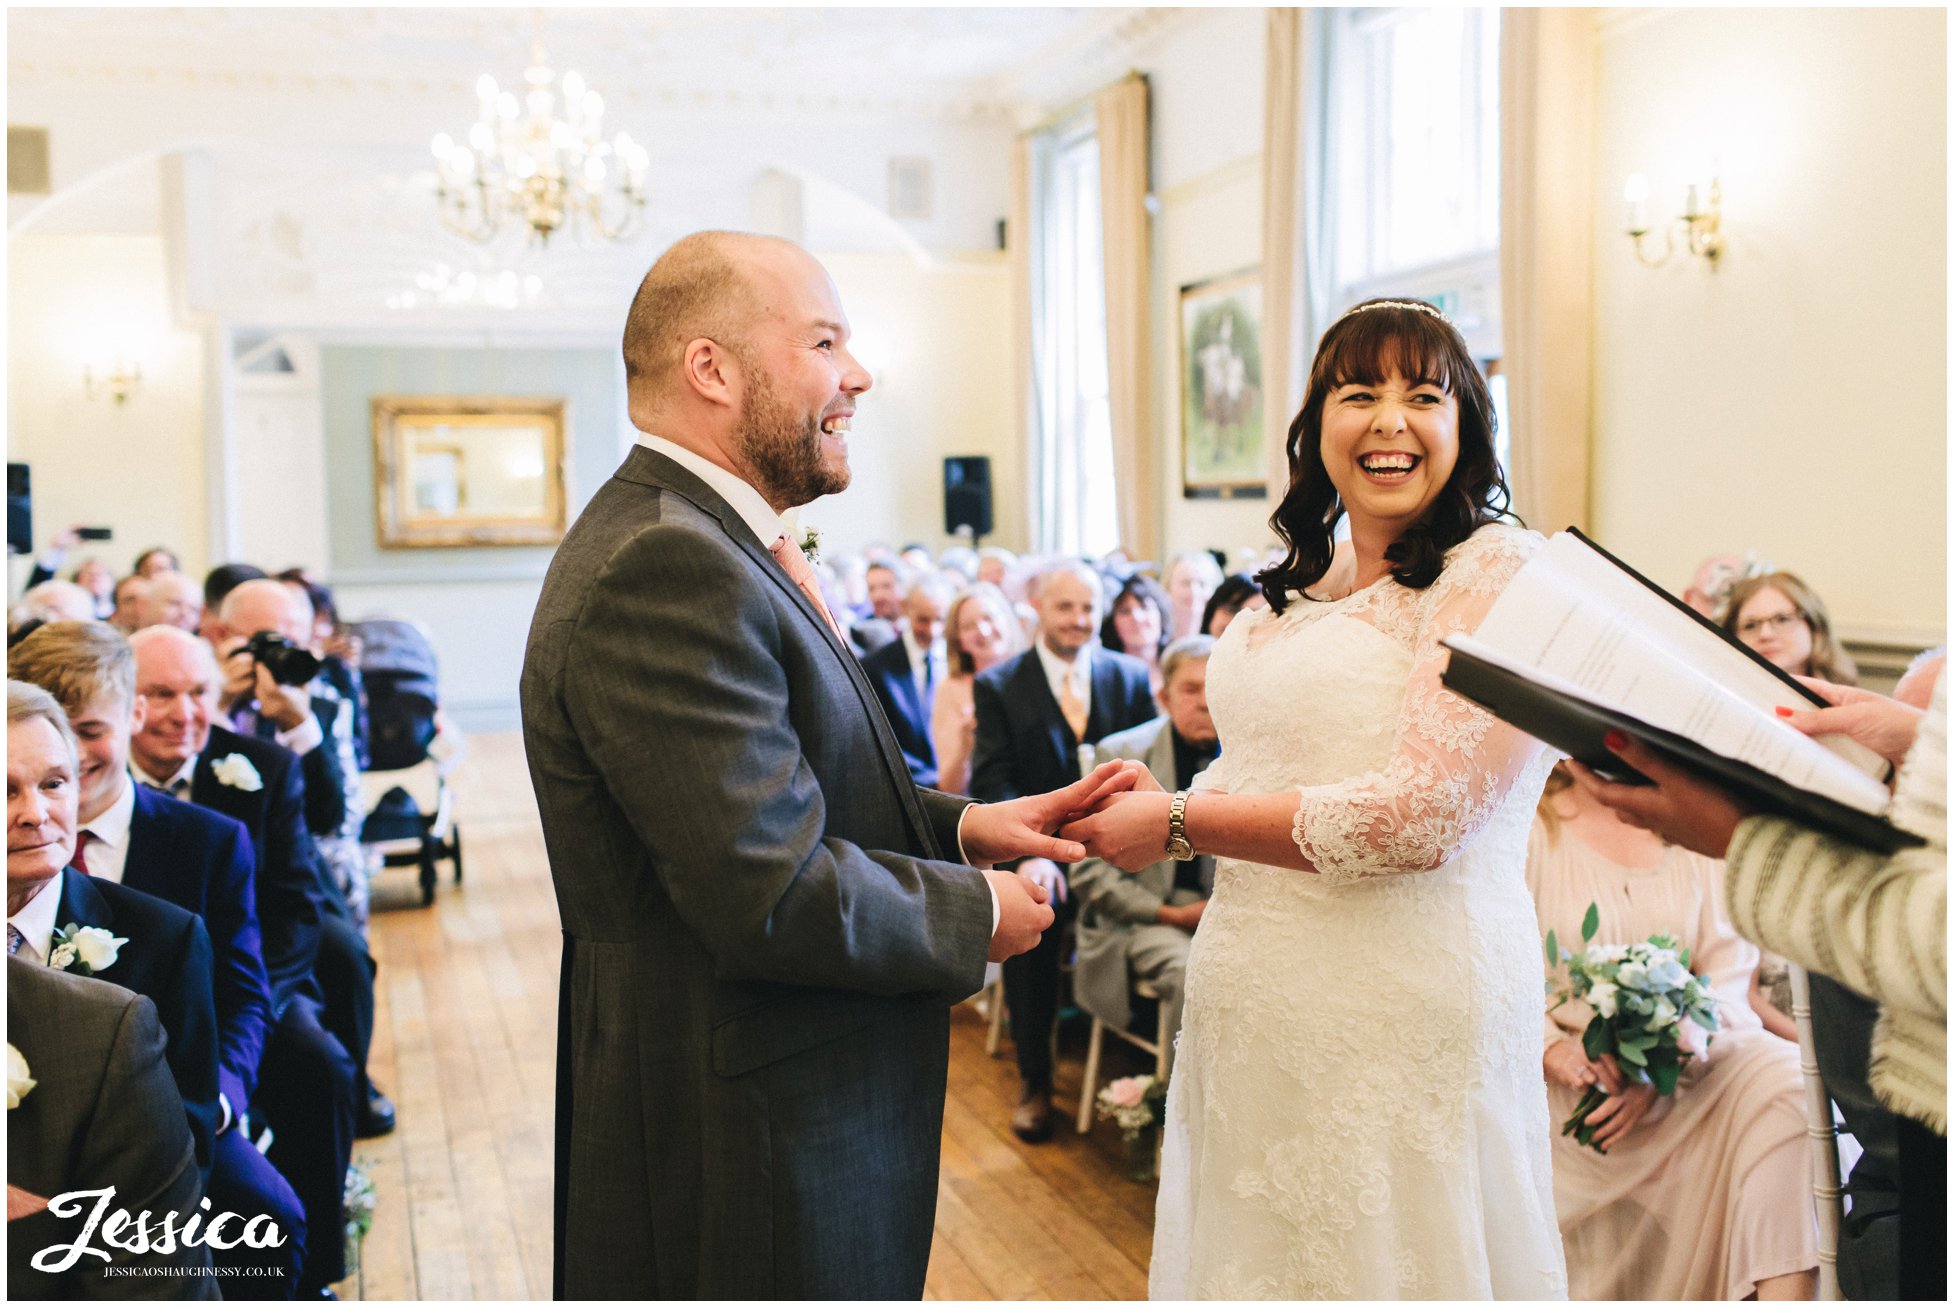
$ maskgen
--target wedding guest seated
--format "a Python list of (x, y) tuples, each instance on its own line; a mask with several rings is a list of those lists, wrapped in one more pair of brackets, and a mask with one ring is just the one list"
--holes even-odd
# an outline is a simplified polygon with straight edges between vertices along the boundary
[(195, 633), (203, 626), (205, 614), (203, 592), (194, 581), (179, 572), (161, 572), (142, 583), (136, 603), (134, 630), (161, 625)]
[(954, 574), (955, 583), (960, 587), (969, 585), (977, 580), (978, 559), (975, 551), (966, 546), (952, 546), (943, 550), (938, 557), (938, 568), (940, 572)]
[[(29, 588), (23, 594), (14, 611), (23, 615), (22, 621), (37, 620), (42, 622), (68, 620), (86, 621), (95, 618), (95, 606), (93, 596), (71, 581), (49, 580)], [(10, 627), (16, 625), (10, 617)]]
[(989, 583), (978, 582), (962, 591), (951, 603), (945, 623), (949, 674), (937, 687), (929, 732), (938, 769), (937, 788), (952, 794), (968, 794), (976, 731), (974, 678), (1022, 649), (1021, 631), (1004, 592)]
[[(1721, 621), (1726, 630), (1785, 672), (1846, 685), (1856, 682), (1856, 665), (1833, 635), (1829, 614), (1821, 599), (1795, 574), (1780, 570), (1744, 575), (1731, 583)], [(1762, 955), (1751, 1000), (1768, 1029), (1795, 1042), (1787, 963), (1768, 950)]]
[(1222, 571), (1214, 555), (1206, 551), (1189, 551), (1173, 556), (1163, 577), (1163, 586), (1171, 605), (1168, 626), (1168, 641), (1199, 634), (1207, 634), (1204, 619), (1210, 598), (1222, 581)]
[[(1039, 639), (1032, 649), (985, 671), (975, 680), (976, 734), (971, 793), (982, 802), (998, 802), (1051, 791), (1076, 782), (1083, 775), (1082, 748), (1155, 716), (1145, 662), (1094, 644), (1101, 617), (1101, 579), (1088, 563), (1063, 559), (1039, 573), (1032, 596), (1039, 616)], [(1063, 868), (1049, 859), (1023, 859), (1016, 870), (1045, 887), (1056, 916), (1036, 947), (1001, 964), (1022, 1089), (1010, 1126), (1021, 1139), (1034, 1143), (1050, 1139), (1052, 1074), (1050, 1042), (1057, 1015), (1060, 940), (1073, 915)]]
[(219, 617), (222, 603), (232, 590), (247, 581), (261, 579), (268, 576), (265, 570), (251, 564), (234, 562), (219, 565), (211, 569), (205, 576), (202, 587), (205, 619), (197, 632), (214, 647), (223, 636), (219, 628)]
[(320, 676), (336, 693), (350, 709), (354, 762), (363, 771), (370, 765), (368, 707), (360, 665), (364, 647), (360, 637), (341, 626), (333, 592), (328, 586), (306, 575), (301, 569), (293, 568), (279, 574), (279, 579), (297, 590), (311, 608), (312, 626), (307, 648), (322, 661)]
[(1126, 578), (1108, 601), (1100, 633), (1101, 642), (1105, 648), (1131, 656), (1146, 664), (1153, 692), (1157, 695), (1161, 687), (1160, 655), (1168, 641), (1168, 615), (1170, 604), (1166, 593), (1148, 577), (1136, 572)]
[(883, 559), (870, 563), (866, 571), (866, 592), (871, 616), (893, 625), (900, 621), (902, 599), (906, 589), (905, 579), (895, 563)]
[(166, 572), (181, 572), (181, 565), (177, 555), (166, 547), (157, 546), (146, 550), (137, 556), (132, 571), (147, 580)]
[(108, 621), (125, 634), (131, 633), (141, 626), (138, 614), (138, 606), (147, 582), (141, 575), (133, 573), (117, 582), (113, 595), (113, 608)]
[(148, 997), (155, 1005), (167, 1038), (166, 1057), (190, 1126), (199, 1171), (207, 1177), (218, 1118), (218, 1063), (211, 944), (200, 919), (182, 908), (77, 869), (78, 743), (58, 704), (41, 688), (8, 680), (7, 937), (9, 955), (63, 970), (98, 976)]
[[(1763, 1029), (1747, 999), (1758, 951), (1734, 931), (1720, 895), (1721, 866), (1627, 823), (1570, 783), (1565, 769), (1555, 770), (1530, 837), (1527, 876), (1543, 937), (1550, 928), (1569, 950), (1581, 948), (1583, 919), (1594, 904), (1600, 925), (1589, 946), (1630, 945), (1662, 932), (1675, 938), (1717, 993), (1719, 1026), (1711, 1039), (1685, 1020), (1685, 1037), (1694, 1050), (1672, 1096), (1659, 1096), (1648, 1082), (1629, 1079), (1611, 1055), (1591, 1062), (1580, 1043), (1593, 1011), (1579, 1001), (1548, 1007), (1544, 1058), (1552, 1118), (1555, 1203), (1565, 1248), (1570, 1299), (1806, 1299), (1814, 1293), (1817, 1257), (1798, 1049)], [(1595, 1083), (1611, 1095), (1590, 1115), (1599, 1151), (1558, 1130)], [(1565, 979), (1564, 969), (1549, 968), (1549, 982)]]
[[(1166, 1013), (1170, 1038), (1179, 1032), (1187, 954), (1213, 888), (1214, 859), (1199, 854), (1186, 862), (1165, 858), (1130, 875), (1102, 860), (1088, 859), (1072, 867), (1069, 881), (1078, 912), (1075, 992), (1081, 1006), (1107, 1024), (1124, 1028), (1131, 1022), (1130, 987), (1135, 980), (1151, 982)], [(1206, 700), (1206, 669), (1214, 641), (1202, 635), (1171, 642), (1161, 660), (1165, 685), (1160, 696), (1162, 717), (1104, 738), (1097, 744), (1095, 765), (1122, 758), (1142, 761), (1162, 787), (1170, 792), (1186, 789), (1219, 753), (1219, 742)]]
[(1224, 578), (1209, 598), (1202, 615), (1201, 632), (1217, 639), (1244, 608), (1253, 606), (1261, 597), (1260, 589), (1247, 573), (1233, 573)]
[(913, 584), (904, 598), (905, 625), (899, 638), (862, 658), (863, 669), (884, 709), (913, 779), (920, 785), (937, 786), (938, 770), (929, 729), (936, 689), (948, 677), (943, 632), (948, 608), (956, 593), (950, 579), (929, 573)]
[(9, 676), (47, 691), (58, 703), (79, 740), (78, 839), (86, 839), (86, 870), (95, 882), (125, 884), (199, 916), (211, 940), (217, 1032), (217, 1132), (208, 1189), (214, 1208), (246, 1216), (267, 1215), (281, 1231), (301, 1233), (297, 1240), (267, 1251), (244, 1246), (213, 1254), (219, 1268), (258, 1268), (251, 1275), (270, 1277), (259, 1289), (295, 1290), (304, 1214), (288, 1182), (252, 1144), (242, 1121), (258, 1085), (259, 1067), (270, 1033), (271, 996), (263, 962), (249, 833), (235, 820), (135, 783), (128, 772), (131, 735), (142, 727), (146, 701), (136, 696), (135, 655), (127, 640), (102, 623), (58, 623), (43, 627), (9, 653)]
[(899, 556), (914, 576), (925, 575), (936, 571), (936, 564), (930, 550), (919, 542), (912, 542), (903, 546)]
[(992, 546), (978, 550), (977, 580), (997, 587), (1009, 596), (1010, 592), (1009, 583), (1013, 580), (1018, 564), (1017, 556), (1011, 551), (1002, 547)]
[(284, 660), (310, 640), (312, 615), (302, 593), (272, 578), (245, 580), (225, 596), (220, 611), (218, 652), (227, 668), (220, 703), (237, 729), (260, 740), (269, 739), (299, 755), (305, 800), (306, 823), (329, 878), (315, 973), (325, 994), (325, 1027), (341, 1041), (357, 1068), (356, 1104), (360, 1105), (359, 1135), (381, 1135), (394, 1128), (392, 1103), (367, 1081), (365, 1066), (373, 1032), (375, 964), (361, 929), (367, 897), (367, 861), (359, 836), (363, 814), (351, 734), (351, 712), (318, 674), (300, 684), (283, 684), (265, 659), (256, 658), (244, 647), (248, 640), (272, 636), (288, 642)]
[(254, 850), (257, 900), (267, 975), (272, 991), (273, 1025), (252, 1110), (254, 1125), (261, 1114), (275, 1133), (269, 1157), (300, 1198), (312, 1238), (301, 1256), (300, 1296), (311, 1295), (343, 1278), (343, 1185), (354, 1137), (357, 1069), (342, 1042), (323, 1025), (325, 998), (314, 975), (321, 951), (322, 922), (331, 910), (326, 878), (304, 820), (304, 787), (298, 758), (275, 743), (243, 736), (215, 723), (221, 678), (209, 645), (172, 627), (151, 627), (130, 638), (137, 655), (137, 693), (146, 700), (143, 728), (131, 739), (132, 770), (138, 781), (234, 818), (250, 832)]
[[(9, 1187), (7, 1292), (18, 1301), (118, 1298), (207, 1300), (219, 1298), (208, 1245), (102, 1246), (106, 1261), (83, 1257), (63, 1272), (42, 1271), (31, 1264), (39, 1250), (80, 1240), (91, 1209), (59, 1219), (45, 1205), (49, 1199), (78, 1190), (110, 1188), (119, 1196), (141, 1196), (141, 1207), (182, 1217), (198, 1212), (203, 1189), (185, 1111), (165, 1057), (165, 1038), (152, 1001), (108, 981), (57, 971), (13, 955), (7, 959), (7, 1042), (24, 1062), (26, 1081), (17, 1083), (10, 1067), (7, 1172)], [(16, 1216), (15, 1199), (27, 1196), (32, 1211)]]

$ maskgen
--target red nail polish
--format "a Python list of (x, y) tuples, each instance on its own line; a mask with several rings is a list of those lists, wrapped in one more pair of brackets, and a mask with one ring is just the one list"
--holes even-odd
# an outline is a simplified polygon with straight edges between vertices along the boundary
[(1624, 732), (1610, 730), (1604, 738), (1604, 745), (1612, 751), (1619, 751), (1627, 745), (1628, 739)]
[(1777, 706), (1775, 709), (1776, 714), (1782, 718), (1790, 718), (1793, 714), (1794, 710), (1787, 706)]

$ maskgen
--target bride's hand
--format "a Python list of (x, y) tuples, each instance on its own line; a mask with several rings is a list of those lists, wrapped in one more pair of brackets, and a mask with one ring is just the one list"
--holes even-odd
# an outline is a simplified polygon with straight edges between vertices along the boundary
[(1088, 856), (1098, 858), (1131, 873), (1161, 860), (1165, 855), (1170, 798), (1157, 785), (1151, 790), (1139, 788), (1113, 795), (1093, 814), (1065, 826), (1057, 833), (1060, 839), (1076, 841), (1085, 846)]

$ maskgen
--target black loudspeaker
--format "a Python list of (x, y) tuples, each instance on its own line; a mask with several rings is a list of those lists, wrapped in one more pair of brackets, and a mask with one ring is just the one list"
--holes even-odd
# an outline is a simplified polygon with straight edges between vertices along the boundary
[(29, 464), (9, 462), (7, 466), (7, 530), (8, 550), (9, 554), (31, 554), (33, 549), (30, 479)]
[(943, 475), (945, 526), (946, 533), (954, 535), (966, 528), (976, 537), (988, 536), (993, 530), (992, 500), (989, 457), (984, 456), (945, 458)]

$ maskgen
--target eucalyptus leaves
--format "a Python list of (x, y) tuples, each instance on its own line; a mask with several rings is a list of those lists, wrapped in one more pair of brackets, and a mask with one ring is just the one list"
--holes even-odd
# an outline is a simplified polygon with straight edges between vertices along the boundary
[[(1632, 945), (1589, 946), (1599, 928), (1598, 905), (1590, 903), (1582, 925), (1582, 952), (1565, 952), (1550, 929), (1543, 948), (1549, 970), (1566, 969), (1566, 980), (1551, 979), (1546, 983), (1556, 1009), (1572, 1001), (1585, 1001), (1594, 1012), (1581, 1041), (1588, 1060), (1614, 1054), (1624, 1078), (1648, 1082), (1662, 1095), (1673, 1094), (1682, 1069), (1693, 1052), (1683, 1046), (1681, 1024), (1686, 1017), (1707, 1033), (1717, 1029), (1716, 998), (1706, 981), (1689, 972), (1690, 952), (1669, 935), (1659, 934)], [(1589, 1087), (1561, 1131), (1594, 1148), (1588, 1117), (1608, 1096), (1599, 1085)]]

